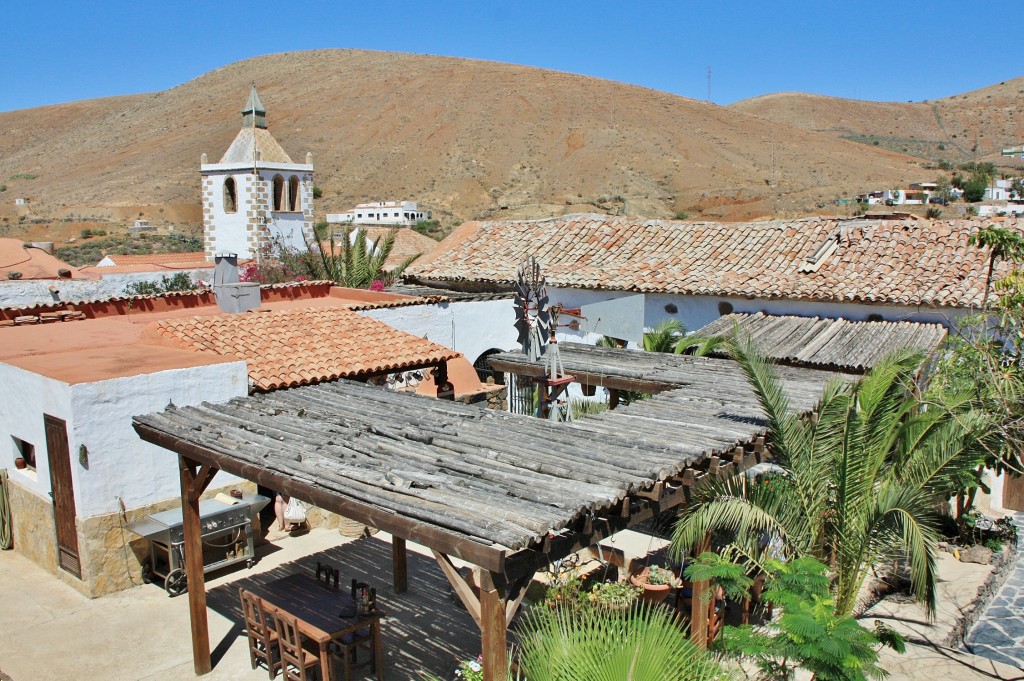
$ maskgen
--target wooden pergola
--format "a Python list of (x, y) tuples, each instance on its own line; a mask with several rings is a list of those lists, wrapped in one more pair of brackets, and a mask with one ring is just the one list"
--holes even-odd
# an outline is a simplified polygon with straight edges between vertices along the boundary
[[(765, 426), (759, 405), (733, 361), (690, 358), (689, 378), (669, 381), (670, 391), (628, 407), (566, 425), (342, 381), (237, 398), (225, 404), (175, 408), (133, 419), (140, 438), (173, 451), (179, 456), (195, 672), (200, 675), (211, 671), (198, 501), (220, 469), (392, 534), (395, 592), (407, 590), (405, 541), (415, 541), (429, 548), (481, 630), (485, 680), (505, 679), (508, 627), (536, 570), (686, 501), (692, 487), (705, 478), (752, 465), (762, 449)], [(818, 401), (828, 373), (788, 368), (783, 377), (796, 409), (809, 409)], [(453, 556), (476, 566), (478, 596), (452, 563)], [(703, 607), (695, 607), (692, 630), (701, 643)]]

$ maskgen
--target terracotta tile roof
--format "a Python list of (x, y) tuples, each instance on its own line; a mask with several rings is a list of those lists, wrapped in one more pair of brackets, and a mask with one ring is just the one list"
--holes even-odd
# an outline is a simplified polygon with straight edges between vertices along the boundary
[(158, 265), (163, 267), (182, 268), (187, 268), (213, 267), (215, 263), (206, 261), (205, 252), (194, 252), (160, 253), (148, 254), (133, 254), (129, 255), (119, 254), (108, 254), (105, 258), (113, 262), (113, 266), (140, 265)]
[[(964, 307), (982, 303), (988, 250), (967, 246), (970, 234), (993, 221), (876, 220), (823, 218), (745, 223), (678, 222), (592, 215), (577, 215), (539, 221), (466, 223), (455, 231), (439, 248), (410, 266), (406, 279), (420, 283), (435, 281), (487, 282), (508, 285), (514, 280), (517, 264), (523, 256), (534, 255), (541, 264), (550, 286), (763, 298)], [(1008, 219), (1001, 224), (1019, 230), (1024, 223)], [(820, 248), (823, 256), (813, 261)]]
[(363, 376), (444, 361), (462, 356), (457, 352), (343, 308), (321, 308), (270, 312), (255, 311), (236, 315), (220, 315), (170, 319), (152, 322), (147, 329), (176, 346), (247, 360), (253, 387), (264, 391), (350, 377)]

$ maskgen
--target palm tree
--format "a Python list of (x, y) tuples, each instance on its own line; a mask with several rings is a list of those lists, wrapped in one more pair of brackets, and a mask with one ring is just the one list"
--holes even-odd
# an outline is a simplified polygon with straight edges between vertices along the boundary
[(387, 233), (370, 242), (364, 228), (347, 228), (337, 245), (333, 233), (324, 244), (319, 237), (308, 245), (309, 255), (307, 262), (314, 278), (329, 280), (351, 288), (370, 288), (377, 281), (382, 288), (392, 284), (398, 277), (420, 254), (414, 255), (391, 269), (384, 269), (395, 243), (397, 229), (392, 229)]
[(651, 331), (645, 332), (643, 336), (643, 350), (650, 352), (657, 352), (670, 353), (674, 351), (681, 338), (685, 337), (686, 329), (682, 322), (674, 319), (667, 319), (654, 326)]
[(946, 499), (982, 458), (991, 430), (987, 421), (968, 399), (926, 405), (914, 396), (921, 357), (909, 352), (896, 352), (856, 383), (830, 382), (815, 415), (795, 415), (773, 367), (754, 350), (748, 338), (733, 338), (728, 349), (746, 375), (766, 415), (770, 436), (770, 453), (783, 472), (749, 481), (742, 475), (714, 481), (696, 492), (692, 504), (682, 511), (672, 542), (676, 554), (696, 549), (709, 533), (722, 533), (732, 539), (728, 550), (760, 565), (765, 557), (765, 543), (790, 558), (809, 554), (828, 564), (835, 586), (835, 614), (845, 615), (853, 612), (858, 592), (871, 567), (883, 560), (903, 558), (909, 562), (913, 592), (932, 616), (935, 610), (937, 530), (936, 499)]
[(628, 616), (618, 612), (590, 608), (578, 613), (564, 608), (535, 608), (530, 611), (520, 638), (518, 664), (521, 676), (529, 681), (576, 681), (580, 679), (609, 680), (630, 679), (634, 681), (701, 681), (727, 678), (719, 663), (689, 641), (687, 634), (667, 612), (650, 606), (641, 606)]

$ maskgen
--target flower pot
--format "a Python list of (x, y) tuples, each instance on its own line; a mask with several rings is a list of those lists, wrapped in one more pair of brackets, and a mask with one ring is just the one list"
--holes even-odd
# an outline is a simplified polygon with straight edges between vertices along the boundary
[(659, 604), (667, 598), (670, 592), (672, 587), (667, 584), (654, 585), (647, 582), (647, 578), (649, 574), (649, 568), (645, 568), (640, 572), (630, 577), (631, 582), (635, 585), (643, 588), (643, 593), (640, 598), (645, 602), (651, 604)]
[(26, 468), (27, 464), (26, 460), (22, 457), (18, 457), (14, 459), (15, 467), (20, 470)]

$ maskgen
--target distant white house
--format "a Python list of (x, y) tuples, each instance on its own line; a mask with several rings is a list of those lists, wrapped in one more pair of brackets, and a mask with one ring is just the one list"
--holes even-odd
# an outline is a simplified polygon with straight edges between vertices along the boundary
[(326, 218), (329, 223), (347, 223), (358, 224), (411, 226), (422, 220), (429, 220), (432, 214), (428, 211), (420, 210), (416, 202), (406, 201), (388, 201), (386, 202), (373, 202), (357, 204), (355, 208), (348, 212), (335, 214), (327, 214)]
[(1010, 201), (1012, 184), (1011, 180), (997, 179), (992, 185), (985, 189), (984, 200), (1001, 201)]

